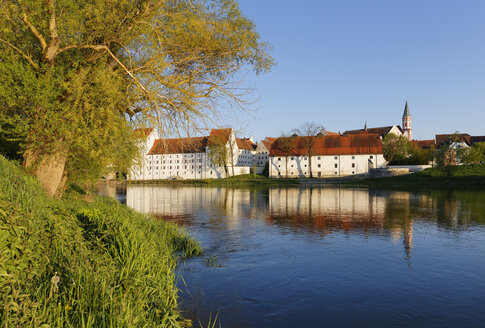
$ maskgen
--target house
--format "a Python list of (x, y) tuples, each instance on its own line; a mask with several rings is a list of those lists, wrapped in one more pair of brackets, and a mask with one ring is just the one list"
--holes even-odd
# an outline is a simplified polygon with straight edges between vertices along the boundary
[(363, 174), (367, 174), (370, 169), (385, 167), (387, 163), (383, 157), (382, 141), (378, 134), (372, 134), (367, 133), (363, 134), (333, 135), (321, 136), (299, 137), (299, 136), (288, 138), (283, 142), (283, 138), (277, 139), (271, 146), (269, 157), (269, 176), (274, 178), (283, 177), (336, 177)]
[(445, 165), (456, 165), (460, 164), (459, 151), (465, 149), (472, 147), (476, 143), (481, 142), (485, 142), (485, 136), (472, 136), (466, 133), (461, 134), (457, 133), (453, 134), (440, 134), (435, 136), (436, 144), (436, 148), (441, 152), (446, 144), (447, 148), (447, 152), (444, 157)]
[[(247, 149), (239, 149), (238, 144), (247, 148), (250, 143), (249, 139), (242, 139), (238, 142), (233, 129), (212, 129), (209, 136), (165, 139), (159, 139), (153, 130), (148, 134), (140, 148), (142, 165), (134, 166), (129, 175), (129, 179), (134, 180), (186, 179), (210, 179), (250, 173), (250, 168), (252, 164), (252, 158), (248, 159)], [(254, 150), (257, 145), (253, 145)]]
[(256, 165), (256, 173), (259, 173), (258, 174), (262, 173), (269, 160), (269, 155), (272, 144), (276, 141), (277, 138), (267, 137), (266, 138), (266, 139), (260, 141), (258, 144), (254, 154), (253, 159), (254, 165)]

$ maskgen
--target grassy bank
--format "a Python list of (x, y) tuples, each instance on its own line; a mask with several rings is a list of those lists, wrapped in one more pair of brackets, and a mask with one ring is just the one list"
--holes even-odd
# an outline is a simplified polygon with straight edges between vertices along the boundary
[(457, 189), (470, 189), (468, 188), (480, 189), (485, 188), (485, 165), (462, 165), (458, 166), (451, 166), (427, 169), (423, 171), (407, 175), (383, 178), (367, 179), (349, 183), (351, 185), (362, 185), (374, 188), (399, 189), (448, 189), (452, 188)]
[(260, 175), (246, 174), (248, 175), (242, 175), (220, 179), (197, 179), (175, 180), (169, 180), (165, 179), (161, 180), (139, 181), (129, 181), (128, 184), (143, 184), (147, 183), (152, 184), (187, 185), (210, 186), (240, 187), (267, 186), (294, 185), (299, 185), (302, 181), (299, 179), (287, 179), (283, 178), (279, 179), (273, 179)]
[(178, 311), (174, 269), (177, 263), (176, 256), (189, 256), (201, 253), (200, 246), (174, 224), (156, 221), (147, 216), (136, 213), (111, 199), (95, 196), (87, 202), (81, 193), (71, 190), (62, 201), (49, 199), (35, 180), (23, 173), (22, 169), (0, 156), (0, 326), (5, 327), (179, 327), (187, 325)]

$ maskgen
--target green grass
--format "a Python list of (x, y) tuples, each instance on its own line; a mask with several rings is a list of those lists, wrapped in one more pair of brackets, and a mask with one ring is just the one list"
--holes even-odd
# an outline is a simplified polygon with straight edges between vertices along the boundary
[[(201, 254), (201, 246), (174, 224), (154, 220), (148, 216), (136, 213), (112, 199), (94, 196), (91, 201), (85, 201), (81, 193), (71, 190), (62, 201), (48, 198), (35, 179), (25, 174), (19, 167), (0, 156), (0, 326), (5, 327), (183, 327), (189, 324), (178, 311), (175, 269), (178, 257)], [(59, 277), (59, 282), (55, 283), (55, 277)]]
[(391, 177), (367, 179), (349, 183), (355, 185), (363, 185), (375, 188), (398, 189), (448, 189), (452, 188), (459, 189), (471, 189), (469, 188), (480, 189), (485, 188), (485, 165), (462, 165), (458, 166), (450, 166), (426, 169), (424, 171), (406, 175)]
[(139, 181), (129, 181), (130, 184), (144, 184), (146, 183), (153, 184), (188, 185), (213, 186), (242, 187), (265, 186), (276, 185), (274, 186), (283, 185), (297, 185), (301, 183), (300, 179), (280, 178), (275, 179), (266, 177), (262, 175), (246, 174), (248, 175), (241, 175), (220, 179), (197, 179), (175, 180), (169, 180), (165, 179), (161, 180)]

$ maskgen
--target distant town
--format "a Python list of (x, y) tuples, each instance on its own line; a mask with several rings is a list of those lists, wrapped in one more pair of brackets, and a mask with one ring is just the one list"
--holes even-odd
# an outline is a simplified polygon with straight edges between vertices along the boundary
[[(485, 136), (472, 136), (468, 134), (440, 134), (429, 140), (413, 140), (410, 109), (406, 101), (401, 125), (392, 125), (381, 127), (367, 127), (367, 122), (363, 129), (349, 130), (342, 133), (331, 132), (323, 129), (314, 135), (294, 135), (287, 137), (268, 137), (256, 143), (252, 137), (238, 137), (232, 128), (212, 129), (208, 136), (167, 139), (160, 138), (158, 131), (152, 127), (135, 131), (142, 136), (141, 155), (141, 162), (134, 165), (128, 175), (128, 179), (138, 181), (173, 179), (217, 179), (253, 173), (266, 175), (271, 178), (323, 178), (368, 175), (373, 171), (388, 168), (390, 160), (385, 158), (384, 140), (390, 135), (409, 141), (413, 148), (429, 153), (441, 150), (443, 144), (453, 150), (453, 155), (447, 155), (448, 164), (459, 164), (459, 158), (455, 155), (458, 150), (473, 147), (475, 143), (485, 142)], [(434, 159), (424, 159), (423, 165), (407, 165), (408, 169), (419, 170), (433, 165)]]

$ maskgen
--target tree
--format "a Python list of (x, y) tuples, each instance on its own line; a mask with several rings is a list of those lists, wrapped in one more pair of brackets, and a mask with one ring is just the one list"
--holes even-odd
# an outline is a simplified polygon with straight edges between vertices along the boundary
[(465, 164), (477, 164), (484, 163), (485, 161), (485, 142), (480, 142), (473, 144), (473, 147), (467, 148), (462, 149), (459, 155), (460, 159), (461, 162)]
[[(229, 175), (228, 165), (229, 163), (228, 158), (230, 157), (230, 153), (227, 144), (227, 140), (222, 136), (217, 135), (211, 137), (209, 141), (208, 148), (208, 156), (212, 163), (217, 166), (223, 166), (225, 171), (225, 176), (228, 177)], [(234, 176), (234, 171), (233, 174)]]
[(390, 163), (398, 159), (402, 159), (408, 157), (408, 151), (410, 148), (410, 143), (405, 136), (400, 136), (396, 135), (393, 133), (389, 133), (384, 137), (383, 142), (383, 146), (384, 156), (386, 160)]
[[(32, 0), (14, 1), (0, 0), (0, 86), (0, 135), (8, 141), (17, 140), (25, 167), (35, 173), (50, 195), (61, 192), (65, 182), (75, 174), (93, 169), (84, 165), (98, 161), (102, 168), (119, 154), (126, 159), (135, 155), (136, 138), (131, 132), (135, 126), (157, 125), (163, 134), (190, 127), (214, 118), (216, 113), (215, 105), (223, 100), (242, 108), (245, 100), (233, 78), (237, 72), (246, 67), (258, 73), (266, 72), (274, 63), (268, 53), (269, 46), (261, 41), (253, 23), (241, 13), (235, 0), (141, 0), (137, 1), (115, 0), (92, 1), (48, 0), (44, 2)], [(124, 138), (124, 147), (117, 143)]]
[(294, 137), (290, 137), (284, 133), (282, 133), (282, 136), (277, 139), (276, 142), (276, 147), (282, 151), (284, 153), (285, 157), (285, 166), (286, 170), (285, 177), (288, 178), (288, 157), (295, 154), (294, 149)]
[(326, 130), (325, 128), (313, 122), (308, 122), (303, 124), (299, 127), (294, 129), (293, 132), (298, 135), (302, 137), (302, 141), (305, 148), (308, 161), (310, 177), (311, 178), (313, 177), (312, 168), (312, 157), (314, 149), (315, 143), (316, 145), (317, 140), (316, 136)]

